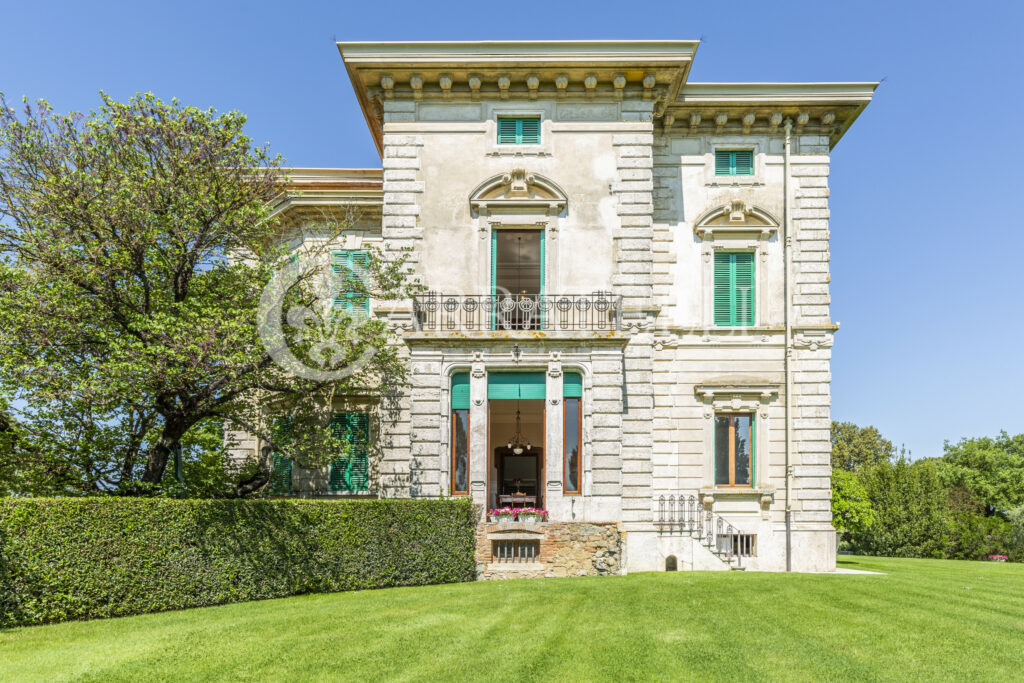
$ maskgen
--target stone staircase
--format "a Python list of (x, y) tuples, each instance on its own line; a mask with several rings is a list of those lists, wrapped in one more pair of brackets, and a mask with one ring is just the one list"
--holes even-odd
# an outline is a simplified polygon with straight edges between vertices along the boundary
[(738, 536), (743, 533), (738, 527), (709, 509), (705, 509), (699, 497), (695, 495), (681, 494), (677, 495), (662, 495), (655, 498), (654, 524), (660, 534), (678, 534), (687, 535), (725, 565), (730, 570), (745, 570), (742, 561), (742, 555), (737, 552)]

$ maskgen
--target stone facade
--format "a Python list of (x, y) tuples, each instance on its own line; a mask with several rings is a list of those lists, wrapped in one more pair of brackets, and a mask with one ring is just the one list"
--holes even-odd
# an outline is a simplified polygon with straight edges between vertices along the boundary
[[(590, 522), (571, 523), (559, 522), (542, 522), (535, 525), (526, 525), (519, 523), (482, 523), (478, 530), (476, 558), (479, 578), (485, 580), (495, 579), (611, 575), (624, 573), (623, 550), (623, 533), (618, 524), (609, 522), (602, 523)], [(495, 543), (511, 541), (536, 542), (539, 551), (533, 561), (509, 562), (495, 556)]]
[[(870, 100), (875, 84), (699, 84), (687, 82), (696, 43), (683, 41), (579, 43), (338, 44), (382, 158), (376, 206), (380, 221), (359, 235), (394, 255), (409, 249), (417, 276), (435, 295), (436, 314), (452, 324), (424, 324), (424, 301), (373, 307), (374, 314), (389, 319), (408, 354), (412, 383), (395, 406), (377, 413), (373, 495), (410, 498), (461, 495), (452, 489), (452, 376), (469, 375), (468, 494), (481, 507), (495, 504), (489, 386), (496, 375), (532, 371), (545, 377), (540, 494), (552, 522), (544, 526), (545, 558), (536, 575), (603, 571), (589, 566), (598, 545), (616, 570), (659, 570), (673, 557), (681, 569), (729, 568), (714, 551), (691, 536), (664, 532), (658, 501), (681, 495), (699, 497), (702, 513), (756, 539), (756, 554), (743, 562), (754, 569), (822, 571), (834, 569), (835, 545), (829, 507), (830, 356), (836, 326), (829, 316), (828, 181), (831, 149)], [(545, 322), (519, 329), (462, 326), (473, 297), (494, 291), (492, 237), (497, 230), (536, 229), (542, 237), (542, 295), (581, 296), (587, 306), (609, 295), (617, 312), (607, 328), (559, 326), (554, 307)], [(716, 326), (713, 314), (713, 259), (717, 251), (751, 252), (755, 269), (753, 326)], [(753, 415), (754, 465), (749, 486), (715, 486), (715, 415)], [(582, 374), (582, 478), (578, 493), (565, 490), (563, 401), (565, 373)], [(498, 144), (497, 119), (503, 116), (539, 117), (540, 143), (530, 145)], [(750, 150), (754, 164), (749, 175), (716, 175), (715, 153), (724, 149)], [(297, 183), (341, 179), (347, 171), (295, 171)], [(481, 558), (489, 551), (490, 526), (481, 531)], [(344, 205), (356, 191), (338, 191), (330, 200)], [(621, 546), (602, 540), (614, 529)]]

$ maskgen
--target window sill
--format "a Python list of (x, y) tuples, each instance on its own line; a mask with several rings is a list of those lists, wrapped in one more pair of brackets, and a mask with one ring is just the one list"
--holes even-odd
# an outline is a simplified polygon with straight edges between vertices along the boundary
[(757, 176), (713, 176), (704, 184), (709, 187), (747, 187), (764, 186), (765, 184), (763, 180)]
[(723, 496), (760, 496), (765, 495), (774, 497), (775, 492), (775, 488), (765, 488), (734, 486), (721, 486), (723, 487), (703, 488), (699, 490), (700, 496), (710, 496), (714, 497)]
[(527, 156), (542, 157), (551, 156), (550, 150), (544, 148), (534, 149), (521, 148), (516, 146), (508, 147), (493, 147), (486, 155), (496, 157), (511, 156)]

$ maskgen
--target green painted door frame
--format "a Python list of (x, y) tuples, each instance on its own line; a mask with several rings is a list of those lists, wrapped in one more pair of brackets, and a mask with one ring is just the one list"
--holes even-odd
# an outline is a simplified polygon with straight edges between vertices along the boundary
[[(490, 286), (491, 295), (494, 308), (492, 315), (491, 329), (496, 331), (498, 318), (497, 302), (498, 300), (497, 281), (497, 243), (498, 233), (501, 228), (491, 230)], [(543, 296), (545, 292), (546, 260), (545, 254), (546, 236), (546, 229), (541, 229), (540, 250), (540, 290), (539, 295)], [(544, 317), (542, 312), (540, 318), (542, 330), (544, 326)], [(510, 230), (523, 228), (508, 227)]]

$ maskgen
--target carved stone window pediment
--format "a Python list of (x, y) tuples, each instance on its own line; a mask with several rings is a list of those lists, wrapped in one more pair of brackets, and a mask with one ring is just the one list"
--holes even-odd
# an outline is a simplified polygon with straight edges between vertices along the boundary
[(716, 412), (753, 413), (761, 411), (763, 417), (768, 417), (763, 410), (771, 400), (777, 397), (779, 393), (779, 387), (775, 385), (764, 384), (736, 385), (721, 385), (705, 384), (695, 387), (695, 393), (705, 406), (705, 417), (710, 417)]
[(478, 216), (507, 214), (557, 216), (566, 210), (568, 202), (567, 195), (557, 184), (543, 176), (519, 168), (490, 178), (479, 185), (470, 195), (471, 210)]
[(762, 262), (767, 258), (767, 243), (779, 231), (779, 221), (765, 210), (739, 199), (734, 199), (701, 215), (694, 223), (694, 232), (702, 241), (705, 262), (709, 262), (714, 248), (746, 248), (759, 250)]
[(712, 239), (715, 235), (728, 236), (750, 235), (768, 237), (777, 232), (779, 228), (779, 221), (767, 211), (737, 198), (703, 213), (694, 223), (694, 232), (703, 239)]

